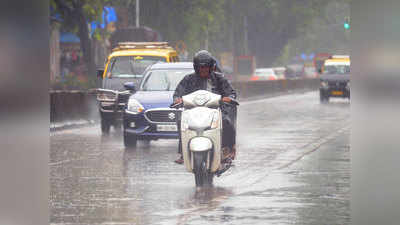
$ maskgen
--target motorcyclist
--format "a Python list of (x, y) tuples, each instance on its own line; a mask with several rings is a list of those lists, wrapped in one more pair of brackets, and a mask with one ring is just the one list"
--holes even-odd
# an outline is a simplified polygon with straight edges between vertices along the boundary
[[(206, 50), (201, 50), (194, 55), (193, 64), (195, 72), (186, 76), (181, 80), (176, 89), (173, 96), (173, 100), (174, 104), (182, 103), (182, 97), (198, 90), (206, 90), (218, 94), (222, 96), (222, 101), (229, 103), (232, 99), (236, 99), (236, 92), (233, 88), (228, 80), (224, 77), (222, 73), (216, 71), (217, 63), (214, 57)], [(224, 158), (234, 159), (236, 154), (235, 141), (235, 136), (236, 134), (233, 122), (234, 120), (233, 106), (226, 104), (221, 106), (223, 123), (222, 146), (222, 150), (224, 154)], [(181, 151), (181, 140), (179, 146), (179, 151), (180, 157), (175, 162), (179, 164), (183, 164), (183, 159)]]

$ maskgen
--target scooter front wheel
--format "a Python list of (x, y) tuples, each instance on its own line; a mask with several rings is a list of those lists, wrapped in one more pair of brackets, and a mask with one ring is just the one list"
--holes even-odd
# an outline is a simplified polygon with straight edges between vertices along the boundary
[(193, 152), (193, 161), (194, 165), (193, 165), (196, 187), (208, 186), (212, 186), (214, 174), (208, 171), (206, 166), (208, 153), (206, 152)]

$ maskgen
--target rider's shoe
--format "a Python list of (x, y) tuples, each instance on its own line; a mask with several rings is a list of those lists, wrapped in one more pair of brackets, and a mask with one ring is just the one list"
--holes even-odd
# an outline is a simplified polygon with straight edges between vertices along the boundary
[(232, 161), (234, 159), (235, 155), (233, 151), (228, 147), (224, 147), (222, 148), (223, 156), (222, 162), (224, 163), (230, 161)]

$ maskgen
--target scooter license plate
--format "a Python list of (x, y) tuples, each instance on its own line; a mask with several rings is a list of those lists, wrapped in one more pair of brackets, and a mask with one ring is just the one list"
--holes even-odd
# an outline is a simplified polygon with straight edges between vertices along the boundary
[(177, 131), (177, 125), (157, 125), (157, 131)]

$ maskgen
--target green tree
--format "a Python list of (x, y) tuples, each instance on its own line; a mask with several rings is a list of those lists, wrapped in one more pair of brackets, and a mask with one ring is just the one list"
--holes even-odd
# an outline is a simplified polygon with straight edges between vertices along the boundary
[(54, 10), (55, 13), (59, 13), (63, 20), (62, 25), (62, 29), (72, 32), (77, 34), (80, 39), (80, 45), (83, 55), (84, 60), (88, 68), (89, 74), (94, 74), (96, 70), (94, 60), (92, 49), (92, 39), (89, 32), (88, 23), (90, 21), (100, 21), (104, 5), (106, 0), (51, 0), (50, 5)]
[[(305, 35), (309, 30), (310, 24), (323, 13), (325, 6), (333, 0), (249, 0), (198, 0), (194, 1), (186, 0), (140, 0), (140, 25), (149, 27), (160, 32), (164, 40), (174, 46), (177, 41), (183, 40), (191, 53), (207, 47), (211, 52), (216, 53), (223, 51), (233, 51), (235, 55), (244, 54), (245, 45), (244, 40), (244, 18), (247, 18), (248, 49), (251, 55), (255, 55), (259, 66), (270, 66), (282, 54), (290, 55), (291, 48), (285, 47), (292, 40)], [(89, 65), (92, 65), (92, 58), (90, 48), (91, 40), (88, 34), (87, 21), (100, 20), (102, 9), (105, 4), (129, 9), (129, 22), (132, 27), (135, 23), (136, 0), (51, 0), (51, 2), (66, 20), (64, 25), (78, 34), (81, 39), (81, 44), (85, 59)], [(338, 1), (350, 1), (348, 0), (334, 0)]]
[[(180, 0), (158, 1), (160, 0), (147, 0), (141, 2), (141, 23), (161, 32), (165, 40), (171, 42), (172, 44), (178, 40), (184, 40), (191, 52), (193, 52), (206, 47), (206, 41), (208, 44), (208, 48), (213, 52), (232, 50), (237, 55), (244, 54), (244, 17), (247, 17), (248, 25), (247, 29), (248, 33), (248, 46), (251, 54), (257, 56), (259, 65), (269, 65), (273, 63), (290, 40), (306, 32), (307, 27), (315, 17), (321, 14), (321, 11), (327, 3), (327, 0), (301, 0), (297, 1), (287, 0), (250, 0), (246, 1), (236, 0), (221, 0), (217, 1), (209, 0), (198, 0), (194, 1)], [(134, 4), (131, 4), (131, 12), (134, 12)]]

